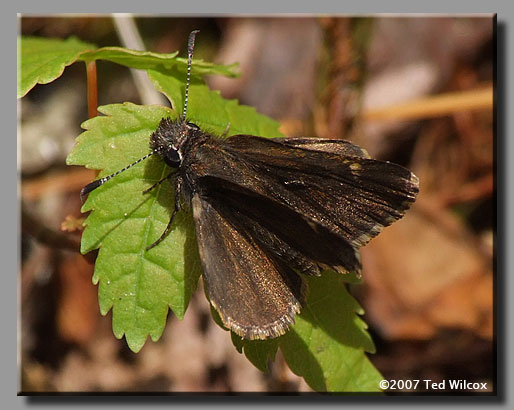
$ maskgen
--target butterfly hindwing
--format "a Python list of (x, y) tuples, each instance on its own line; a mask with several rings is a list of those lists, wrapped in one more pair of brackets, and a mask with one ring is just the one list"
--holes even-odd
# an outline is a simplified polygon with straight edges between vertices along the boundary
[(282, 262), (270, 255), (249, 235), (238, 224), (236, 219), (228, 220), (219, 209), (224, 205), (213, 199), (206, 200), (195, 194), (192, 200), (192, 206), (199, 251), (203, 267), (206, 291), (211, 303), (219, 313), (224, 325), (242, 337), (250, 339), (262, 339), (282, 335), (294, 321), (295, 314), (299, 313), (303, 296), (302, 281), (298, 274)]
[(318, 276), (324, 268), (331, 268), (342, 273), (352, 271), (359, 274), (361, 268), (360, 259), (358, 253), (345, 239), (323, 226), (315, 223), (287, 206), (243, 187), (222, 179), (210, 177), (203, 177), (199, 183), (212, 200), (224, 206), (218, 206), (219, 211), (227, 220), (231, 220), (269, 254), (283, 263), (302, 273)]

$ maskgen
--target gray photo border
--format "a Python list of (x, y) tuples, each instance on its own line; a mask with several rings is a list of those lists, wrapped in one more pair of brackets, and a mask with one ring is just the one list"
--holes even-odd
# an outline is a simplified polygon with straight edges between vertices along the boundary
[[(507, 75), (513, 70), (512, 36), (513, 3), (506, 0), (477, 1), (435, 0), (428, 2), (414, 2), (405, 0), (345, 2), (330, 0), (277, 2), (273, 1), (243, 2), (235, 0), (218, 0), (209, 4), (194, 0), (179, 2), (167, 2), (148, 0), (141, 2), (129, 1), (72, 3), (61, 0), (48, 0), (38, 3), (24, 0), (3, 5), (1, 37), (10, 57), (16, 55), (17, 13), (35, 14), (132, 12), (144, 14), (224, 15), (275, 14), (346, 14), (411, 13), (461, 14), (478, 13), (498, 13), (497, 106), (496, 138), (497, 158), (497, 230), (496, 241), (497, 263), (497, 314), (498, 362), (497, 397), (474, 397), (469, 400), (456, 397), (388, 397), (382, 398), (322, 397), (285, 397), (275, 398), (263, 396), (245, 397), (200, 396), (199, 400), (188, 400), (180, 396), (162, 397), (76, 397), (64, 396), (31, 398), (17, 396), (18, 389), (17, 316), (17, 278), (19, 267), (19, 219), (18, 180), (16, 159), (17, 145), (10, 132), (4, 134), (2, 141), (4, 155), (1, 163), (5, 194), (2, 209), (2, 254), (6, 260), (5, 279), (7, 283), (2, 288), (1, 306), (2, 322), (7, 324), (2, 341), (1, 355), (2, 396), (4, 408), (13, 409), (32, 407), (69, 407), (79, 404), (84, 408), (163, 406), (243, 405), (274, 406), (316, 406), (320, 404), (335, 407), (357, 404), (367, 406), (412, 405), (421, 404), (434, 408), (444, 406), (488, 406), (493, 404), (507, 406), (512, 403), (512, 383), (513, 357), (508, 347), (514, 345), (512, 320), (514, 305), (510, 296), (514, 293), (513, 281), (511, 275), (514, 271), (511, 238), (513, 223), (508, 211), (513, 207), (512, 189), (514, 145), (510, 137), (509, 102), (512, 98), (513, 86)], [(7, 130), (16, 132), (17, 112), (12, 99), (16, 78), (15, 63), (6, 63), (3, 78), (7, 92), (2, 93), (2, 111)]]

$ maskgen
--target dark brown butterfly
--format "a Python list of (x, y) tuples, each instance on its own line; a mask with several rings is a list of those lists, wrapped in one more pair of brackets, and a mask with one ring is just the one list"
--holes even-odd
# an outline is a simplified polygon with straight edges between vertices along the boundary
[(121, 170), (87, 185), (81, 192), (82, 197), (115, 176), (154, 154), (158, 154), (171, 169), (169, 175), (149, 188), (145, 193), (166, 180), (171, 181), (176, 191), (174, 209), (166, 230), (147, 250), (159, 244), (169, 231), (175, 215), (183, 206), (192, 207), (198, 246), (203, 268), (203, 276), (208, 297), (225, 325), (243, 338), (264, 339), (284, 335), (306, 298), (302, 274), (319, 276), (324, 269), (332, 269), (342, 274), (349, 272), (360, 274), (361, 264), (358, 250), (386, 226), (401, 218), (415, 199), (418, 192), (418, 178), (408, 170), (396, 164), (371, 159), (365, 150), (347, 141), (312, 138), (287, 138), (269, 139), (248, 135), (238, 135), (223, 139), (209, 135), (186, 119), (187, 102), (194, 42), (197, 31), (192, 31), (188, 44), (188, 65), (184, 111), (178, 120), (163, 118), (150, 139), (151, 153)]

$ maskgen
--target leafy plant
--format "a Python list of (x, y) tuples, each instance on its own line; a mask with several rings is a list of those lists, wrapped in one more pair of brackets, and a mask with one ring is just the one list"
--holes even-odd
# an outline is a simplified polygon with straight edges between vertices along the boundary
[[(86, 220), (81, 245), (82, 254), (99, 248), (93, 280), (99, 287), (99, 302), (102, 315), (113, 309), (113, 331), (117, 338), (125, 337), (130, 348), (136, 353), (140, 350), (149, 335), (154, 342), (162, 336), (169, 308), (182, 320), (201, 273), (191, 213), (186, 211), (179, 213), (169, 234), (162, 243), (145, 253), (145, 248), (157, 239), (168, 222), (174, 195), (170, 184), (163, 183), (148, 194), (141, 193), (169, 172), (161, 159), (154, 156), (114, 178), (91, 193), (81, 209), (90, 213)], [(135, 51), (117, 47), (97, 48), (74, 38), (63, 40), (23, 37), (18, 40), (19, 53), (18, 74), (18, 97), (22, 97), (37, 83), (48, 83), (59, 77), (66, 66), (78, 61), (89, 62), (101, 59), (146, 71), (156, 88), (168, 97), (174, 109), (161, 106), (142, 106), (129, 103), (106, 105), (97, 109), (102, 114), (83, 123), (84, 132), (77, 138), (77, 144), (66, 160), (68, 165), (80, 165), (100, 171), (99, 177), (113, 173), (148, 153), (149, 137), (163, 117), (177, 118), (183, 107), (186, 60), (177, 57), (177, 53), (165, 54)], [(291, 370), (305, 379), (312, 388), (318, 391), (379, 391), (378, 382), (382, 377), (369, 361), (365, 352), (374, 353), (373, 343), (361, 318), (363, 310), (348, 292), (344, 282), (359, 283), (353, 274), (342, 276), (328, 270), (319, 278), (306, 278), (310, 290), (306, 305), (289, 332), (276, 339), (261, 341), (243, 340), (232, 333), (232, 342), (255, 366), (264, 371), (280, 348)], [(255, 112), (253, 108), (240, 105), (234, 100), (225, 100), (215, 91), (210, 91), (201, 78), (205, 74), (236, 75), (235, 66), (216, 65), (194, 59), (188, 111), (188, 118), (206, 131), (221, 135), (230, 123), (228, 135), (249, 134), (270, 137), (281, 136), (277, 122)], [(222, 326), (214, 309), (213, 317)]]

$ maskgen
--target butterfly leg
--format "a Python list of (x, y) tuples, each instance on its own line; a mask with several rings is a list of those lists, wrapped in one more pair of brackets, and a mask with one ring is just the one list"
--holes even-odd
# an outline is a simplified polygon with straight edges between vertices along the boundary
[(226, 138), (227, 135), (230, 129), (231, 124), (229, 121), (222, 135), (221, 134), (221, 138)]
[[(174, 208), (167, 226), (164, 231), (158, 239), (152, 244), (146, 248), (147, 251), (151, 249), (163, 241), (166, 236), (170, 230), (173, 223), (174, 218), (176, 214), (180, 208), (180, 195), (181, 181), (180, 177), (175, 180), (175, 201)], [(172, 173), (165, 178), (175, 175), (175, 173)], [(159, 181), (158, 184), (163, 181)]]
[(169, 179), (176, 174), (176, 171), (174, 171), (169, 174), (142, 192), (143, 195), (151, 191), (163, 182), (168, 179)]

